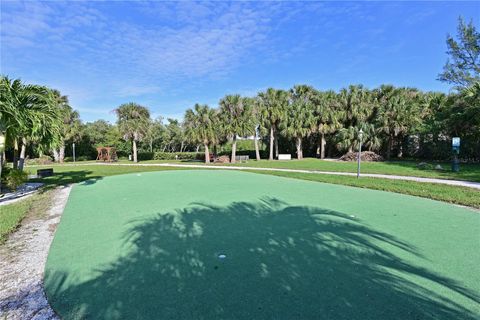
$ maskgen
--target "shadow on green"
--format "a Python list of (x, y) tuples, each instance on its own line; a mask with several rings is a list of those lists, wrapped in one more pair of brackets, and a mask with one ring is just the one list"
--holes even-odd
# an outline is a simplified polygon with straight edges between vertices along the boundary
[[(108, 319), (367, 319), (476, 319), (476, 314), (430, 288), (417, 284), (415, 279), (445, 287), (466, 299), (478, 301), (479, 297), (452, 280), (437, 275), (432, 271), (408, 264), (392, 252), (405, 251), (418, 256), (415, 248), (389, 235), (364, 226), (356, 218), (336, 212), (313, 207), (289, 206), (277, 199), (265, 199), (262, 203), (236, 202), (222, 208), (199, 203), (187, 208), (145, 220), (132, 220), (130, 230), (123, 235), (125, 245), (134, 245), (134, 252), (102, 268), (93, 280), (73, 285), (75, 275), (47, 269), (45, 280), (47, 296), (56, 311), (66, 319), (89, 318)], [(219, 259), (219, 254), (226, 254), (226, 259)]]

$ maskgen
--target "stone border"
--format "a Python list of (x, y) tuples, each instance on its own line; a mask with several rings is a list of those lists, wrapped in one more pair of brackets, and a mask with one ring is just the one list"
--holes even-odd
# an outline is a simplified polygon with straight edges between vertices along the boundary
[(27, 319), (44, 320), (59, 319), (48, 303), (43, 288), (43, 275), (49, 249), (57, 226), (59, 222), (71, 190), (71, 186), (59, 187), (53, 192), (52, 205), (46, 215), (23, 224), (17, 231), (10, 235), (6, 242), (0, 246), (0, 277), (2, 281), (0, 287), (0, 319)]

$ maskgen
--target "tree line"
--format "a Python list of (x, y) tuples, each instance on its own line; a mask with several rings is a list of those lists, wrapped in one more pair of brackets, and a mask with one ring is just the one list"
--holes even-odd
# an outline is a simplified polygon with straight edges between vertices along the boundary
[[(473, 160), (480, 160), (480, 35), (471, 22), (467, 24), (460, 19), (456, 39), (447, 36), (448, 60), (438, 79), (454, 85), (452, 93), (424, 92), (414, 88), (385, 85), (370, 90), (362, 85), (351, 85), (338, 91), (322, 91), (308, 85), (296, 85), (288, 90), (270, 88), (252, 97), (243, 97), (237, 94), (227, 95), (219, 101), (218, 108), (197, 104), (185, 112), (183, 121), (173, 119), (151, 118), (148, 108), (135, 103), (126, 103), (115, 109), (117, 120), (113, 125), (101, 119), (90, 123), (82, 123), (79, 113), (70, 106), (68, 98), (56, 90), (42, 86), (26, 84), (3, 75), (0, 80), (0, 149), (6, 147), (15, 168), (22, 170), (26, 156), (52, 155), (56, 161), (63, 162), (73, 143), (77, 145), (78, 157), (95, 158), (95, 146), (114, 146), (122, 156), (132, 154), (134, 161), (138, 161), (138, 153), (203, 151), (206, 162), (217, 149), (227, 147), (234, 163), (238, 140), (247, 137), (253, 139), (254, 157), (258, 160), (266, 150), (269, 161), (275, 159), (280, 152), (293, 154), (299, 159), (309, 155), (323, 158), (353, 151), (358, 147), (360, 129), (363, 133), (362, 143), (366, 149), (382, 154), (388, 159), (395, 157), (410, 157), (432, 159), (448, 159), (450, 155), (450, 140), (455, 136), (462, 138), (461, 158)], [(5, 150), (0, 150), (0, 163), (4, 162)]]

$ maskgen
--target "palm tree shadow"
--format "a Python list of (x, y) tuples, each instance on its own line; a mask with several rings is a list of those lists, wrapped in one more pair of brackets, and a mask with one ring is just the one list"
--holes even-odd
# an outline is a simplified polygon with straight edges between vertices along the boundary
[(276, 199), (265, 199), (261, 202), (236, 202), (224, 207), (198, 203), (184, 209), (143, 220), (132, 220), (130, 229), (124, 235), (125, 246), (133, 246), (131, 253), (96, 271), (98, 276), (89, 281), (72, 286), (74, 275), (57, 270), (46, 270), (45, 282), (47, 295), (55, 310), (64, 318), (135, 319), (368, 319), (475, 319), (476, 315), (471, 311), (429, 288), (415, 283), (414, 278), (445, 287), (459, 295), (478, 302), (478, 295), (464, 288), (456, 282), (405, 262), (391, 251), (401, 250), (418, 256), (417, 250), (407, 243), (362, 225), (359, 221), (338, 212), (317, 208), (288, 205)]

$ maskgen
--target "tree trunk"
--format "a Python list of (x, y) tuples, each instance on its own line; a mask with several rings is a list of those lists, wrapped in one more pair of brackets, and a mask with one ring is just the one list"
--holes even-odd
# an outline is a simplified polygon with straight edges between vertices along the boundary
[(18, 163), (18, 169), (22, 171), (23, 171), (25, 160), (26, 148), (27, 142), (26, 138), (22, 138), (22, 143), (19, 160)]
[(271, 126), (270, 131), (269, 152), (269, 160), (273, 160), (273, 153), (274, 141), (274, 137), (273, 126)]
[(391, 152), (393, 143), (393, 137), (391, 136), (389, 136), (387, 149), (386, 158), (388, 160), (390, 160), (391, 156)]
[(301, 137), (297, 137), (296, 145), (297, 151), (297, 159), (299, 160), (303, 159), (302, 143), (302, 139)]
[(200, 152), (199, 151), (200, 146), (198, 144), (196, 147), (196, 153)]
[(52, 152), (54, 158), (54, 162), (59, 162), (59, 150), (55, 149), (53, 149)]
[(325, 135), (324, 133), (321, 133), (320, 146), (320, 158), (323, 159), (325, 158), (325, 148), (326, 144)]
[(278, 133), (276, 131), (278, 130), (275, 130), (275, 136), (274, 140), (275, 146), (275, 157), (277, 160), (279, 155), (278, 140)]
[(64, 162), (65, 154), (65, 145), (62, 141), (62, 143), (59, 149), (59, 162), (62, 163)]
[(153, 140), (150, 140), (150, 145), (149, 143), (150, 149), (151, 154), (153, 151)]
[(261, 158), (260, 157), (258, 141), (257, 128), (255, 128), (254, 144), (255, 146), (256, 159), (258, 162)]
[[(3, 160), (3, 151), (0, 150), (1, 151), (0, 154), (0, 195), (2, 192), (2, 187), (1, 180), (2, 176)], [(0, 139), (2, 138), (1, 136)]]
[(13, 162), (13, 169), (17, 169), (18, 167), (18, 142), (16, 138), (14, 141)]
[(133, 160), (136, 164), (138, 162), (137, 153), (137, 147), (136, 140), (133, 140), (132, 146), (133, 148)]
[(353, 147), (351, 144), (348, 149), (349, 154), (350, 153), (353, 152)]
[(210, 158), (208, 146), (207, 144), (204, 144), (205, 152), (205, 163), (208, 164), (210, 163)]
[(399, 137), (398, 150), (397, 157), (400, 158), (402, 158), (403, 154), (403, 141), (402, 136)]
[(231, 158), (230, 162), (233, 163), (237, 162), (236, 161), (236, 147), (237, 139), (235, 134), (234, 134), (232, 142), (232, 147)]

